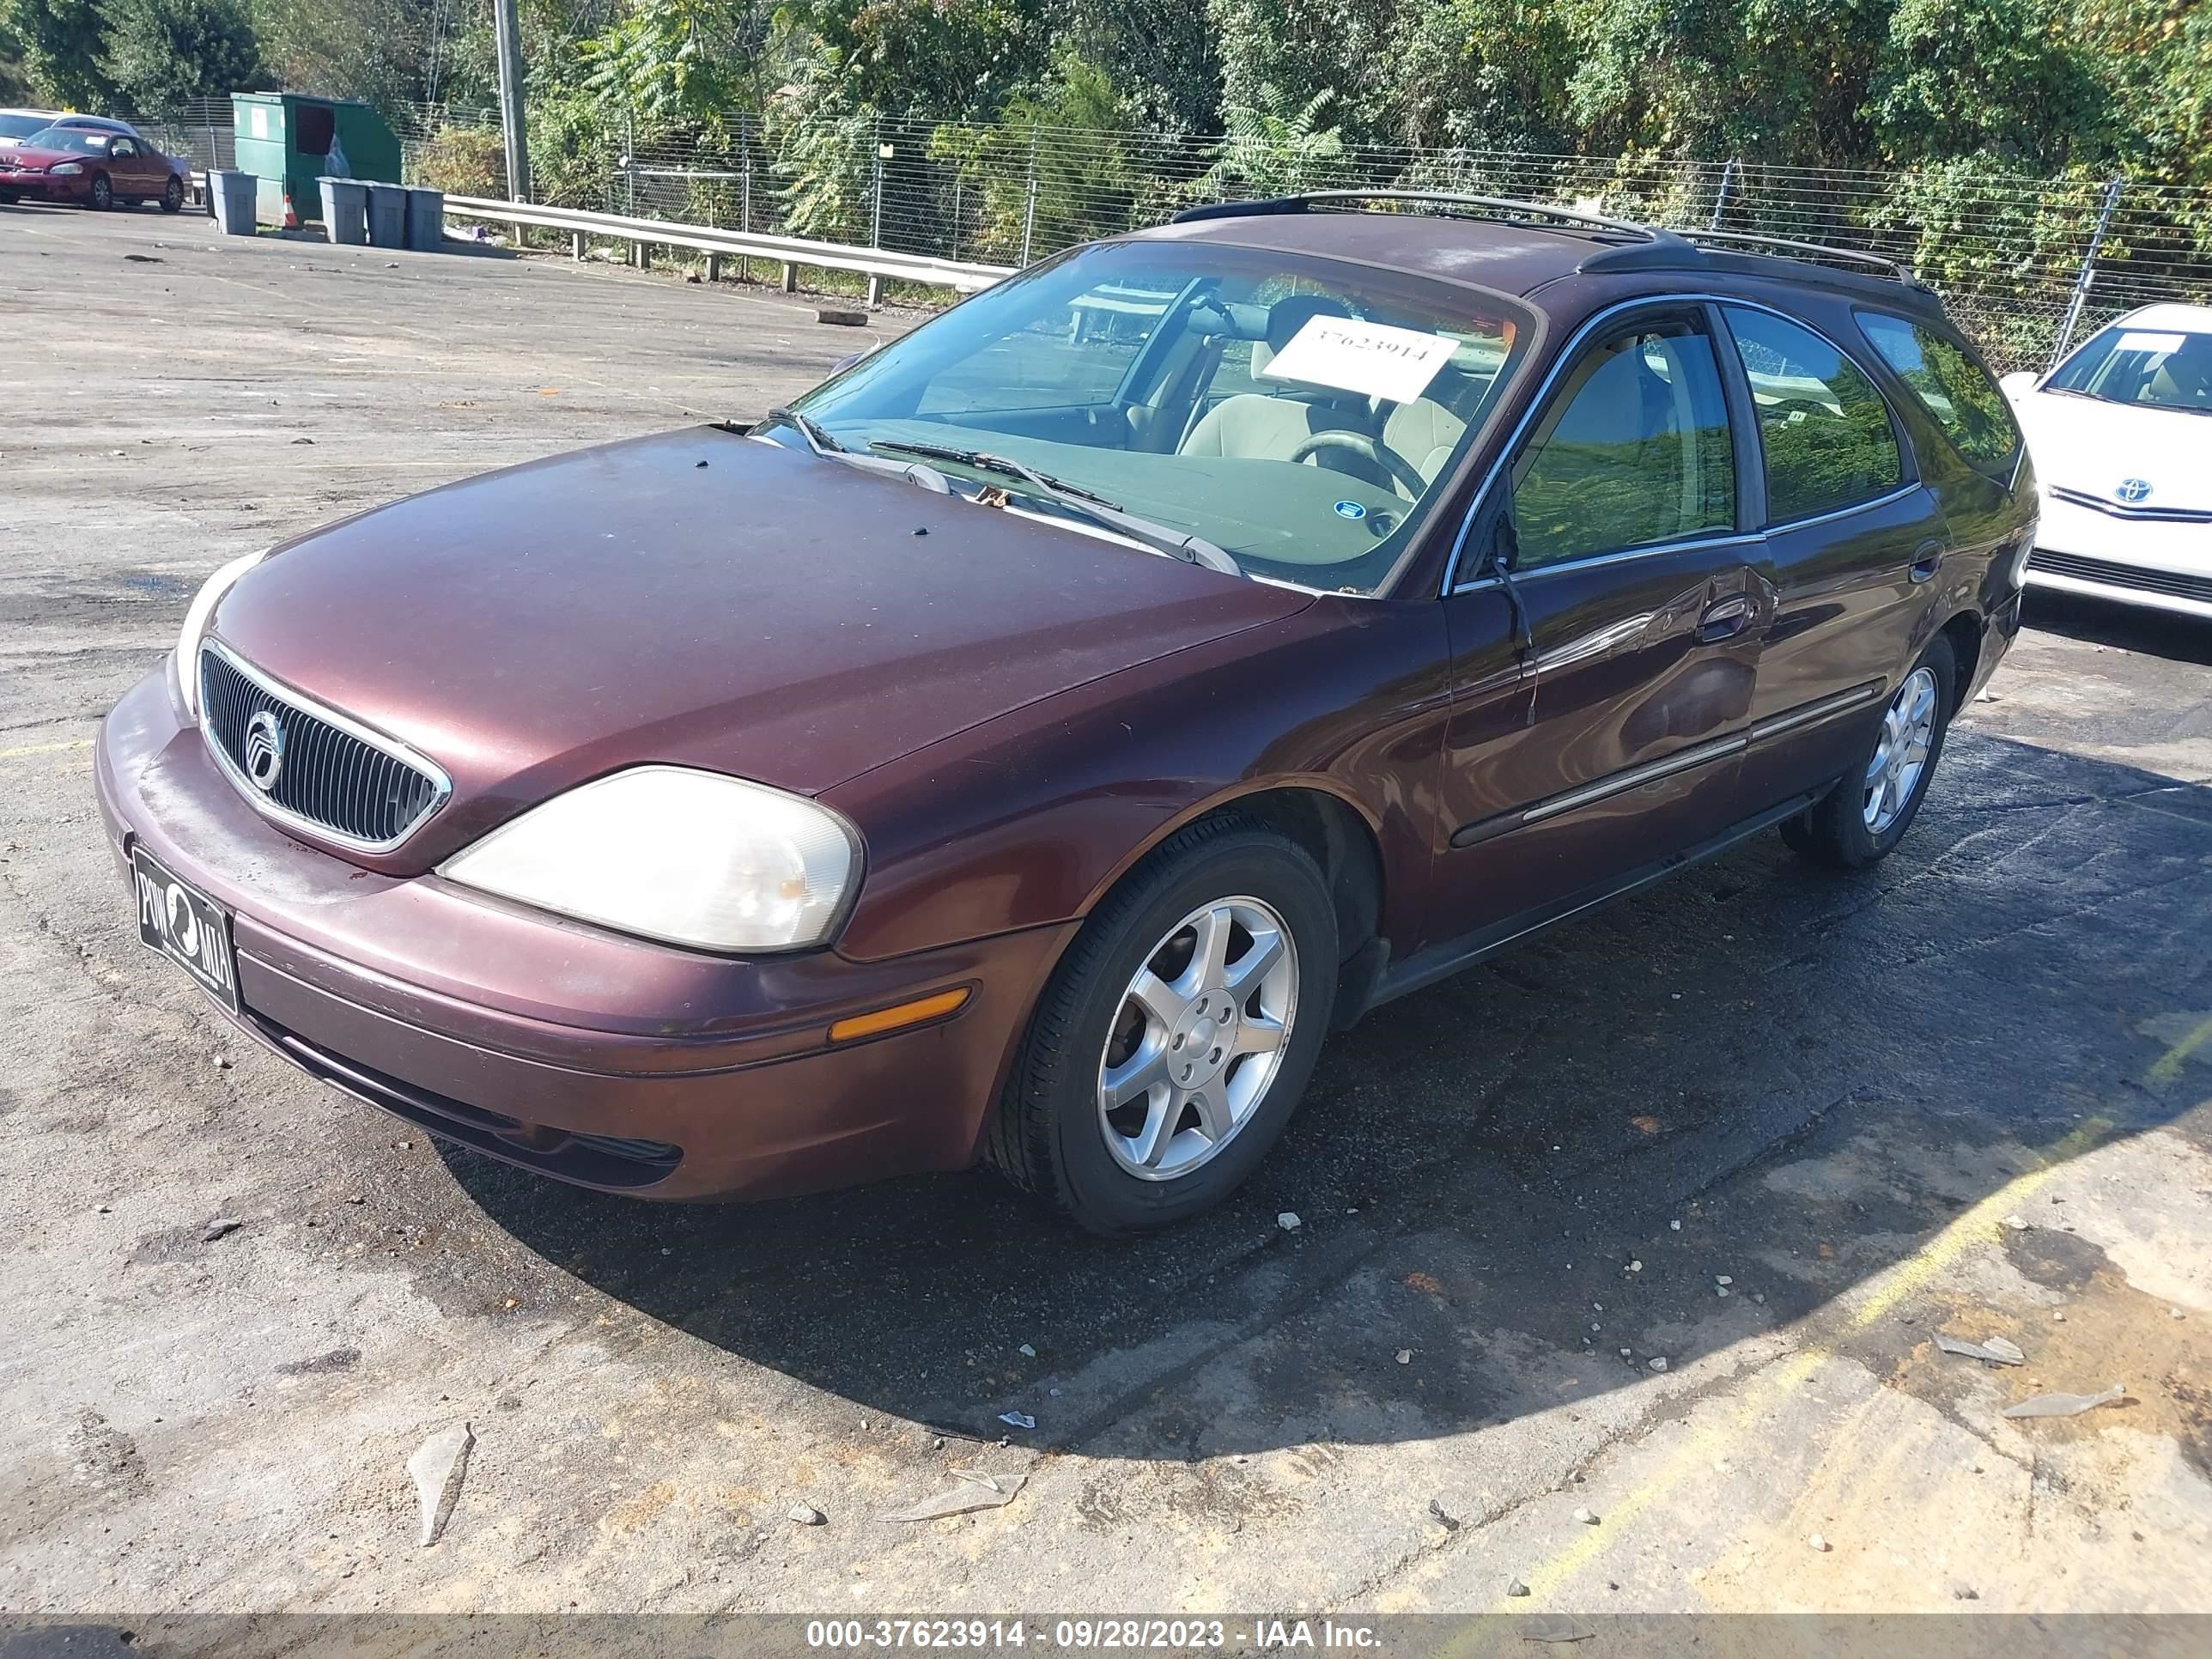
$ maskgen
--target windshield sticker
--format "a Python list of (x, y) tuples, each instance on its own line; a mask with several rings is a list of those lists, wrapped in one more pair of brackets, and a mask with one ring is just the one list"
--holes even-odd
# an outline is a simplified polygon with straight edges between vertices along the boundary
[(2140, 351), (2153, 354), (2166, 354), (2180, 349), (2185, 341), (2182, 334), (2128, 331), (2122, 333), (2116, 348), (2118, 351)]
[(1336, 316), (1317, 316), (1308, 320), (1259, 373), (1262, 377), (1322, 386), (1403, 404), (1419, 397), (1459, 344), (1449, 337)]
[(1334, 510), (1339, 517), (1351, 520), (1363, 520), (1366, 515), (1366, 508), (1360, 502), (1346, 500), (1340, 500), (1334, 504)]

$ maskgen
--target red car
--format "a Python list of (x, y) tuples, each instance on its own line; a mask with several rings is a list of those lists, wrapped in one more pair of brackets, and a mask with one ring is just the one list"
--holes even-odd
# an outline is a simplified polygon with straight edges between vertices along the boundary
[(1950, 721), (2014, 637), (2037, 495), (2002, 394), (1929, 291), (1888, 267), (1846, 271), (1526, 204), (1322, 196), (1213, 210), (1052, 258), (878, 349), (757, 427), (702, 426), (537, 461), (354, 517), (218, 570), (188, 610), (177, 649), (106, 717), (97, 750), (97, 791), (143, 941), (200, 983), (232, 1020), (314, 1077), (485, 1154), (600, 1189), (667, 1198), (784, 1194), (985, 1159), (1087, 1227), (1123, 1232), (1190, 1216), (1237, 1188), (1291, 1117), (1327, 1034), (1499, 948), (1771, 828), (1815, 862), (1863, 867), (1896, 848), (1927, 796)]
[(185, 205), (190, 169), (185, 161), (160, 151), (143, 137), (125, 132), (72, 125), (54, 125), (23, 138), (0, 141), (0, 204), (25, 199), (79, 204), (102, 210), (124, 203), (158, 202), (165, 212), (176, 213)]

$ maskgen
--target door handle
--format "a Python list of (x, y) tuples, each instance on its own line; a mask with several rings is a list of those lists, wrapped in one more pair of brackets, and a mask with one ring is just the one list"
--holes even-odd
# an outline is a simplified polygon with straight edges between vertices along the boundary
[(1910, 580), (1915, 583), (1923, 582), (1936, 575), (1945, 549), (1944, 544), (1936, 539), (1923, 543), (1916, 550), (1913, 561), (1909, 569)]
[(1695, 636), (1700, 643), (1711, 643), (1730, 637), (1742, 631), (1750, 622), (1753, 607), (1747, 596), (1737, 594), (1720, 599), (1709, 605), (1701, 615)]

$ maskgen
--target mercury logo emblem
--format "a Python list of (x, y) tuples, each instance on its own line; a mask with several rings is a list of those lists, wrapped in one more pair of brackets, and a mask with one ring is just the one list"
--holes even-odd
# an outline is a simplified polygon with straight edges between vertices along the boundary
[(2122, 480), (2114, 491), (2116, 498), (2125, 504), (2137, 504), (2148, 499), (2153, 492), (2152, 485), (2147, 481), (2136, 477)]
[(264, 793), (272, 792), (282, 773), (285, 755), (285, 732), (276, 713), (266, 709), (257, 712), (250, 718), (246, 727), (244, 766), (249, 781)]

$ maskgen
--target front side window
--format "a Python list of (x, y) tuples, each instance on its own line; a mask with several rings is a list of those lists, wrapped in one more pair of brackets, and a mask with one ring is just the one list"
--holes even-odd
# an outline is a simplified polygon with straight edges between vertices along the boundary
[(1868, 501), (1897, 489), (1904, 480), (1902, 458), (1887, 404), (1870, 379), (1836, 347), (1814, 332), (1771, 313), (1729, 307), (1724, 311), (1756, 409), (1764, 457), (1770, 521), (1781, 524)]
[(1579, 359), (1513, 471), (1512, 509), (1517, 571), (1735, 529), (1735, 470), (1727, 409), (1712, 340), (1699, 325), (1686, 320), (1639, 325), (1599, 344)]
[(2167, 410), (2212, 413), (2212, 332), (2148, 328), (2140, 325), (2115, 324), (2088, 341), (2051, 375), (2043, 389), (2105, 401)]
[[(845, 447), (899, 459), (915, 444), (1006, 459), (1178, 534), (1197, 534), (1225, 550), (1245, 573), (1352, 594), (1378, 591), (1410, 551), (1445, 479), (1470, 447), (1519, 364), (1534, 325), (1516, 302), (1481, 290), (1375, 268), (1202, 242), (1135, 241), (1087, 247), (994, 288), (867, 357), (794, 405)], [(1011, 493), (1019, 511), (1045, 511), (1085, 527), (1003, 471), (975, 468), (941, 453), (930, 459), (963, 495), (991, 485)]]
[(1860, 324), (1869, 342), (1904, 382), (1966, 461), (1986, 476), (2002, 481), (2010, 478), (2022, 441), (2002, 392), (1987, 371), (1959, 343), (1935, 328), (1882, 313), (1860, 313)]

